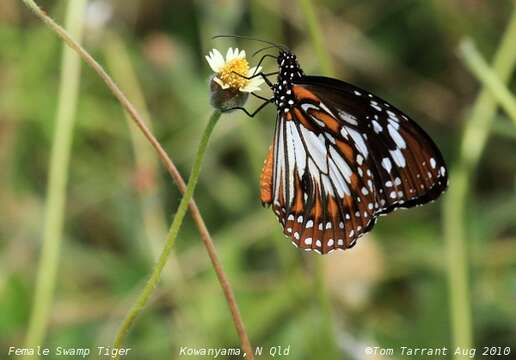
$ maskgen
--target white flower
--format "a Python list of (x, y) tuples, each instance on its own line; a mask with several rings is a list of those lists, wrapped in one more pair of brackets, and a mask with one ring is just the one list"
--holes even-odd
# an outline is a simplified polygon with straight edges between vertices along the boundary
[(261, 72), (262, 68), (260, 67), (256, 68), (256, 67), (249, 68), (249, 65), (246, 59), (246, 54), (244, 50), (235, 49), (229, 48), (227, 52), (225, 61), (222, 54), (217, 49), (213, 49), (206, 58), (211, 68), (215, 73), (214, 81), (221, 86), (222, 89), (235, 88), (242, 92), (246, 92), (248, 93), (260, 90), (260, 86), (264, 81), (261, 76), (257, 76), (251, 79), (245, 79)]

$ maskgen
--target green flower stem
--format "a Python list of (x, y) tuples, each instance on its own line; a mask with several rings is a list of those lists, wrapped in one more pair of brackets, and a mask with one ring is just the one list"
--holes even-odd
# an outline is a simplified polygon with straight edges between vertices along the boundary
[[(62, 58), (62, 65), (60, 79), (57, 113), (51, 150), (47, 188), (47, 197), (45, 207), (45, 215), (41, 255), (39, 262), (32, 310), (25, 342), (27, 346), (34, 346), (41, 345), (44, 340), (53, 300), (61, 248), (69, 162), (73, 135), (73, 131), (80, 80), (80, 59), (69, 47), (64, 47)], [(66, 18), (66, 29), (78, 39), (81, 38), (83, 27), (83, 14), (86, 0), (73, 0), (68, 3)]]
[[(464, 221), (465, 217), (466, 199), (469, 192), (470, 178), (476, 166), (485, 147), (496, 110), (496, 102), (490, 91), (485, 87), (477, 98), (465, 127), (457, 164), (449, 176), (450, 180), (449, 190), (443, 201), (443, 224), (448, 266), (449, 301), (452, 329), (453, 345), (465, 348), (471, 348), (473, 341), (470, 298), (468, 283), (468, 261), (465, 240), (466, 234)], [(514, 68), (516, 61), (516, 11), (514, 11), (501, 43), (495, 55), (493, 69), (495, 73), (502, 82), (507, 82)], [(467, 51), (465, 57), (471, 56)]]
[(120, 348), (123, 346), (124, 340), (130, 328), (139, 314), (144, 308), (160, 279), (161, 272), (167, 262), (170, 253), (173, 247), (184, 218), (188, 209), (188, 205), (193, 196), (194, 191), (200, 174), (202, 162), (205, 154), (210, 136), (215, 126), (221, 115), (221, 112), (216, 110), (211, 116), (202, 136), (186, 189), (184, 193), (173, 221), (170, 227), (165, 245), (154, 268), (150, 277), (136, 302), (130, 310), (117, 332), (113, 347)]
[(511, 118), (516, 126), (516, 98), (511, 93), (505, 84), (500, 79), (496, 73), (492, 70), (477, 49), (471, 39), (465, 39), (460, 46), (460, 52), (466, 64), (470, 70), (482, 83), (486, 88), (490, 90), (492, 94), (498, 102)]

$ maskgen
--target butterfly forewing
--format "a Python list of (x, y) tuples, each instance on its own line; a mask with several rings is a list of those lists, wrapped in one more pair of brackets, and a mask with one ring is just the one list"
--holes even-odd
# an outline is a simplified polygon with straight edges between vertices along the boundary
[(372, 228), (378, 215), (389, 212), (398, 207), (408, 207), (425, 203), (437, 197), (446, 187), (445, 165), (437, 148), (423, 130), (405, 115), (381, 99), (346, 83), (331, 79), (316, 77), (304, 77), (291, 86), (295, 104), (286, 112), (279, 112), (272, 149), (263, 172), (270, 172), (271, 176), (264, 181), (262, 175), (262, 201), (273, 204), (273, 208), (284, 228), (284, 233), (299, 247), (325, 253), (337, 248), (344, 249), (353, 246), (358, 238)]
[(318, 77), (305, 77), (303, 84), (295, 85), (313, 93), (326, 108), (332, 109), (345, 131), (351, 131), (352, 142), (360, 149), (365, 145), (366, 151), (360, 152), (367, 157), (366, 166), (375, 176), (374, 182), (378, 190), (382, 204), (378, 212), (385, 213), (399, 207), (409, 207), (422, 204), (435, 199), (444, 191), (447, 185), (446, 165), (437, 147), (426, 133), (406, 115), (387, 102), (363, 90), (341, 81)]
[(412, 207), (435, 199), (445, 190), (447, 183), (446, 167), (439, 151), (431, 139), (417, 124), (396, 108), (379, 98), (350, 84), (337, 80), (323, 77), (305, 76), (296, 59), (295, 55), (288, 51), (280, 51), (278, 58), (279, 72), (276, 84), (271, 85), (274, 95), (273, 99), (278, 111), (273, 144), (264, 165), (261, 180), (261, 199), (264, 204), (271, 204), (286, 234), (296, 246), (308, 250), (314, 250), (324, 254), (336, 249), (345, 249), (353, 246), (358, 238), (373, 227), (377, 217), (400, 207)]

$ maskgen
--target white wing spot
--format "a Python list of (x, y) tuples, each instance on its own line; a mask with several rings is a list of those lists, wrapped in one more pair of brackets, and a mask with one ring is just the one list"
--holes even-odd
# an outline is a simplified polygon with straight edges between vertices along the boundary
[(382, 108), (379, 106), (375, 104), (374, 105), (372, 101), (371, 103), (371, 107), (372, 107), (378, 111), (382, 111)]
[(334, 115), (328, 107), (322, 102), (320, 102), (320, 107), (325, 111), (331, 115), (332, 117), (336, 117)]
[(383, 159), (381, 163), (384, 169), (385, 169), (389, 174), (392, 168), (392, 164), (389, 158), (383, 158)]
[(397, 150), (389, 150), (390, 153), (395, 162), (399, 167), (404, 168), (406, 164), (404, 155), (401, 153), (400, 149), (395, 149)]
[(373, 125), (373, 129), (377, 134), (381, 132), (383, 129), (381, 125), (375, 120), (372, 121)]
[(319, 110), (319, 106), (318, 108), (316, 105), (309, 103), (302, 103), (301, 106), (302, 110), (306, 112), (308, 112), (309, 109), (314, 109)]
[(338, 114), (341, 119), (353, 125), (358, 125), (358, 122), (355, 116), (353, 116), (353, 115), (343, 111), (339, 111)]
[(362, 135), (353, 129), (349, 128), (347, 128), (348, 133), (349, 133), (356, 145), (359, 151), (363, 156), (367, 158), (368, 154), (368, 150), (363, 137)]
[(406, 148), (406, 144), (404, 140), (397, 130), (392, 125), (390, 122), (387, 126), (389, 134), (399, 148), (402, 149)]

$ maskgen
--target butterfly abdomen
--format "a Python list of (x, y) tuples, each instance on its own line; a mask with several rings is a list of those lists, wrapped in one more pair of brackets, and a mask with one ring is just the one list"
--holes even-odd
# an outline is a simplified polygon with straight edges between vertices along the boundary
[(272, 144), (269, 148), (268, 154), (263, 167), (260, 179), (260, 198), (263, 206), (269, 206), (272, 202), (272, 182), (273, 170), (272, 166), (273, 162), (273, 148)]

